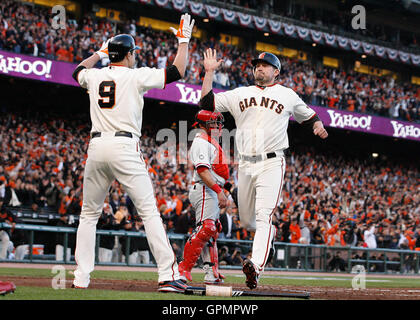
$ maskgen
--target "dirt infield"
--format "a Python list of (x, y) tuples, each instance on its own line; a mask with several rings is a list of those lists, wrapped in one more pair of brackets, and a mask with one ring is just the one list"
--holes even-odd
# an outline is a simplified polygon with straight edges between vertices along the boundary
[[(261, 285), (255, 290), (259, 291), (284, 292), (309, 292), (312, 299), (343, 300), (420, 300), (420, 288), (367, 288), (363, 290), (353, 290), (352, 288), (313, 286), (269, 285)], [(92, 279), (90, 286), (91, 289), (127, 291), (150, 292), (156, 292), (157, 288), (157, 281), (135, 280), (121, 280), (99, 279)], [(12, 281), (18, 286), (51, 287), (51, 279), (47, 278), (34, 278), (23, 276), (0, 276), (0, 281)], [(156, 269), (150, 268), (116, 267), (109, 267), (97, 266), (95, 270), (117, 270), (121, 271), (125, 270), (136, 271), (156, 271)], [(2, 263), (2, 267), (39, 268), (51, 268), (51, 265), (33, 265), (25, 264), (21, 265), (11, 264), (8, 266)], [(237, 284), (232, 284), (234, 290), (249, 290), (245, 285)], [(270, 274), (293, 275), (289, 272), (266, 272)], [(306, 275), (319, 276), (332, 274), (324, 274), (304, 273)], [(192, 282), (191, 286), (203, 286), (203, 284)], [(66, 287), (70, 288), (71, 284), (71, 280), (67, 280)], [(234, 273), (238, 274), (238, 271), (226, 270), (226, 273)], [(69, 265), (66, 269), (74, 270), (76, 267)], [(297, 274), (303, 276), (304, 274), (299, 273)]]

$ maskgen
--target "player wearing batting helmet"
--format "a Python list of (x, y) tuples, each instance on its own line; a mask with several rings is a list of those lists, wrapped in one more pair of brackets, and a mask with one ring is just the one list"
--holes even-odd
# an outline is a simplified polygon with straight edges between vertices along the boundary
[(108, 46), (108, 53), (111, 63), (121, 61), (128, 54), (140, 49), (140, 47), (136, 46), (135, 42), (132, 36), (127, 34), (121, 34), (114, 37), (109, 41)]
[(255, 231), (251, 259), (245, 259), (243, 265), (243, 271), (246, 277), (246, 285), (252, 289), (257, 287), (259, 277), (262, 273), (268, 260), (277, 229), (272, 225), (272, 217), (281, 198), (286, 164), (283, 151), (289, 147), (287, 132), (288, 123), (291, 116), (298, 122), (312, 129), (314, 134), (324, 139), (328, 136), (320, 120), (313, 109), (309, 108), (293, 90), (276, 83), (276, 79), (280, 76), (281, 65), (279, 60), (274, 54), (267, 52), (262, 53), (252, 61), (255, 85), (214, 94), (212, 90), (212, 84), (215, 71), (224, 60), (217, 59), (217, 52), (212, 49), (207, 49), (204, 54), (205, 75), (202, 88), (200, 104), (201, 108), (214, 112), (230, 112), (234, 118), (237, 126), (235, 141), (239, 155), (238, 178), (238, 208), (242, 227)]
[(203, 262), (203, 266), (205, 273), (204, 282), (207, 284), (218, 284), (223, 282), (224, 276), (219, 273), (218, 266), (218, 258), (217, 239), (222, 227), (219, 221), (220, 208), (225, 208), (228, 202), (223, 189), (224, 184), (229, 178), (229, 170), (224, 153), (217, 140), (221, 134), (224, 119), (221, 113), (212, 112), (205, 110), (200, 110), (195, 117), (196, 121), (193, 126), (198, 126), (201, 130), (195, 137), (189, 152), (189, 156), (195, 167), (192, 186), (189, 191), (189, 199), (196, 213), (196, 228), (189, 239), (186, 243), (184, 249), (183, 260), (179, 265), (180, 278), (186, 282), (188, 280), (192, 282), (191, 271), (201, 254)]
[[(144, 105), (143, 95), (152, 88), (163, 89), (167, 84), (180, 79), (184, 76), (188, 59), (188, 46), (192, 33), (194, 23), (189, 14), (183, 14), (178, 29), (171, 28), (179, 43), (177, 53), (173, 64), (165, 69), (159, 69), (144, 67), (134, 69), (137, 47), (133, 38), (128, 34), (117, 35), (103, 44), (99, 51), (79, 64), (73, 74), (74, 79), (84, 88), (88, 89), (90, 100), (90, 112), (92, 124), (91, 137), (84, 174), (83, 189), (83, 202), (77, 234), (75, 258), (77, 262), (73, 284), (74, 288), (87, 288), (90, 282), (90, 273), (94, 270), (95, 254), (95, 235), (97, 223), (102, 211), (105, 198), (112, 182), (115, 178), (123, 185), (143, 221), (149, 245), (158, 267), (158, 292), (185, 292), (186, 285), (180, 280), (176, 258), (169, 242), (157, 207), (152, 184), (140, 148), (140, 141), (142, 122), (142, 112)], [(93, 68), (99, 60), (108, 56), (111, 62), (109, 66), (99, 69)]]

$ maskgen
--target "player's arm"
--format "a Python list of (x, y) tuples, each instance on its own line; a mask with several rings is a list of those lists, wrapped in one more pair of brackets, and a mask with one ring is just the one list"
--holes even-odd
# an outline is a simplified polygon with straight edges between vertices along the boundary
[(199, 104), (202, 109), (208, 110), (213, 112), (215, 109), (215, 99), (212, 86), (214, 76), (215, 72), (220, 65), (223, 61), (223, 59), (217, 60), (217, 53), (215, 49), (208, 48), (204, 53), (204, 62), (203, 62), (205, 70), (205, 74), (202, 87), (200, 103)]
[(191, 22), (191, 18), (190, 15), (186, 13), (181, 16), (180, 24), (178, 30), (174, 28), (170, 27), (171, 31), (174, 33), (178, 40), (178, 48), (176, 56), (173, 63), (170, 67), (166, 68), (166, 72), (165, 83), (166, 84), (176, 81), (184, 77), (188, 60), (188, 46), (192, 33), (195, 21), (193, 18)]
[(328, 134), (321, 120), (314, 110), (307, 106), (299, 96), (293, 91), (296, 98), (293, 108), (293, 115), (297, 122), (308, 128), (312, 129), (314, 134), (319, 136), (323, 139), (327, 138)]
[(206, 185), (208, 187), (217, 193), (217, 195), (219, 203), (219, 207), (221, 208), (225, 208), (227, 204), (228, 200), (225, 195), (222, 188), (218, 185), (212, 176), (209, 170), (206, 166), (201, 166), (197, 167), (197, 172), (201, 179)]
[(106, 57), (108, 57), (108, 44), (110, 40), (110, 39), (108, 40), (102, 44), (101, 48), (92, 55), (84, 60), (77, 66), (72, 75), (72, 76), (76, 82), (77, 81), (83, 88), (86, 85), (84, 80), (83, 79), (79, 79), (79, 73), (84, 69), (90, 69), (94, 67), (100, 60)]

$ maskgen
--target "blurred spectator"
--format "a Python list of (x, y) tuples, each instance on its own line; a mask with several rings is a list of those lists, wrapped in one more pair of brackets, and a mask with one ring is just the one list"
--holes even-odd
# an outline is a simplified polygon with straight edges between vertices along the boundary
[[(107, 263), (112, 261), (113, 250), (115, 243), (115, 236), (107, 235), (100, 235), (99, 247), (98, 252), (98, 258), (99, 262)], [(116, 229), (116, 224), (112, 209), (109, 203), (105, 202), (102, 213), (98, 221), (97, 229), (106, 230), (112, 230)]]
[(346, 267), (346, 264), (344, 260), (341, 256), (341, 252), (340, 251), (336, 251), (334, 255), (330, 261), (328, 263), (327, 269), (330, 271), (345, 271)]

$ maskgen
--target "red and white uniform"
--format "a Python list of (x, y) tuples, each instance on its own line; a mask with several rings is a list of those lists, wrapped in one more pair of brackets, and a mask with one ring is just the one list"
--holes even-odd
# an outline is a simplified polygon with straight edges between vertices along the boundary
[(224, 152), (218, 142), (204, 132), (200, 132), (195, 137), (189, 152), (189, 156), (195, 167), (193, 178), (194, 185), (190, 188), (189, 195), (190, 201), (196, 212), (196, 222), (198, 223), (207, 219), (217, 220), (219, 217), (219, 211), (217, 193), (208, 187), (202, 182), (197, 170), (200, 167), (204, 167), (208, 169), (216, 183), (223, 188), (226, 181), (229, 177), (229, 170)]

